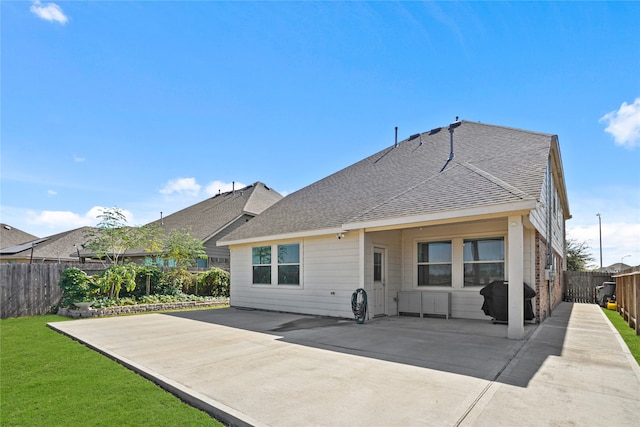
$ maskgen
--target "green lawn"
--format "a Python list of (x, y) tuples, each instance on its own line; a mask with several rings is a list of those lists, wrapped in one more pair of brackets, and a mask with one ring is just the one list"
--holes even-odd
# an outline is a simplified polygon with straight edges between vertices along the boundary
[(630, 351), (640, 366), (640, 336), (636, 335), (635, 331), (627, 324), (619, 313), (615, 311), (603, 308), (602, 310), (609, 319), (615, 328), (616, 328), (627, 345)]
[(47, 322), (70, 320), (58, 315), (41, 316), (0, 320), (0, 426), (67, 426), (71, 425), (94, 426), (222, 426), (207, 414), (188, 405), (156, 385), (108, 358), (46, 327)]

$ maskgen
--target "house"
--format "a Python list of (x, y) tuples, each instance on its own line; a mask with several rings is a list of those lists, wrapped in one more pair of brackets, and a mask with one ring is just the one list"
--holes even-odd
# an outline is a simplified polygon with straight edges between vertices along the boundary
[(33, 237), (29, 240), (9, 247), (5, 247), (0, 250), (0, 262), (7, 263), (74, 263), (85, 262), (85, 259), (80, 256), (80, 251), (85, 241), (85, 232), (90, 227), (83, 227), (42, 238)]
[[(255, 182), (254, 184), (227, 192), (218, 194), (210, 198), (152, 222), (151, 224), (159, 226), (167, 233), (173, 230), (188, 230), (191, 236), (203, 241), (207, 259), (197, 260), (199, 268), (219, 267), (229, 270), (229, 249), (225, 246), (217, 246), (216, 241), (258, 215), (270, 206), (282, 198), (280, 194), (261, 182)], [(125, 253), (127, 259), (136, 262), (152, 262), (153, 254), (139, 251)], [(163, 263), (163, 259), (156, 259), (157, 262)]]
[(21, 244), (30, 241), (36, 240), (37, 236), (32, 235), (9, 225), (8, 224), (0, 223), (0, 248), (4, 248), (13, 246)]
[(562, 299), (560, 275), (565, 263), (565, 221), (570, 218), (558, 136), (466, 121), (456, 121), (448, 126), (417, 134), (283, 198), (250, 222), (223, 237), (217, 244), (228, 246), (231, 252), (231, 306), (352, 318), (351, 297), (356, 288), (364, 288), (368, 296), (368, 316), (393, 315), (406, 311), (435, 312), (468, 319), (490, 319), (482, 312), (483, 298), (478, 291), (494, 280), (508, 280), (508, 337), (519, 339), (524, 335), (523, 283), (530, 285), (538, 294), (532, 301), (536, 321), (542, 321)]

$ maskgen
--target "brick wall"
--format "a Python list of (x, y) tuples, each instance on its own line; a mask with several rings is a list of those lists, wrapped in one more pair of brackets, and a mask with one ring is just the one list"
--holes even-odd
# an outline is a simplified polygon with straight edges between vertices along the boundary
[(557, 252), (553, 252), (554, 263), (556, 270), (556, 274), (551, 286), (551, 293), (548, 281), (545, 278), (545, 271), (547, 252), (548, 249), (546, 239), (536, 230), (535, 243), (536, 252), (535, 257), (536, 281), (535, 286), (536, 296), (534, 310), (537, 319), (540, 323), (549, 316), (551, 311), (562, 301), (562, 279), (563, 259)]

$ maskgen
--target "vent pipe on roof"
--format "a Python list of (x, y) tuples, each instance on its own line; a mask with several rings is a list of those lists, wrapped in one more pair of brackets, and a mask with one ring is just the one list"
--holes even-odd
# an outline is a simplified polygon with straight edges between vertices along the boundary
[(232, 195), (235, 195), (235, 181), (232, 181)]
[(393, 146), (397, 147), (398, 141), (398, 128), (396, 125), (395, 130), (395, 145)]
[(162, 227), (164, 225), (163, 220), (163, 213), (164, 212), (160, 211), (160, 222)]
[(450, 154), (445, 164), (439, 172), (443, 172), (449, 163), (454, 157), (453, 138), (454, 129), (460, 126), (462, 122), (458, 121), (458, 116), (456, 116), (456, 121), (450, 124), (448, 129), (450, 133)]

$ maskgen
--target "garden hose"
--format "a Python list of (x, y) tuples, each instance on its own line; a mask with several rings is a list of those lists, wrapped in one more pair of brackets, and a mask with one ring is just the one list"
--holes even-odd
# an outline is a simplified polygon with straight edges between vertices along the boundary
[(358, 324), (364, 323), (366, 317), (367, 303), (367, 296), (366, 292), (362, 287), (353, 292), (351, 301), (352, 309), (355, 319)]

